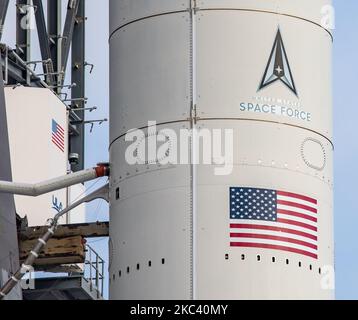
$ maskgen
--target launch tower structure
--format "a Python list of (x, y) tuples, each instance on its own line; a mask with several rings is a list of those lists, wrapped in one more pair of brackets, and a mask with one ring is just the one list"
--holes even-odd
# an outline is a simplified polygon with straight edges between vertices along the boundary
[[(51, 92), (58, 97), (58, 104), (62, 103), (65, 113), (67, 108), (69, 116), (68, 127), (64, 130), (69, 137), (69, 142), (62, 142), (65, 146), (64, 154), (69, 157), (72, 172), (84, 170), (84, 137), (86, 121), (85, 116), (87, 100), (85, 94), (85, 77), (86, 67), (91, 66), (85, 59), (85, 0), (69, 0), (64, 13), (63, 0), (18, 0), (14, 1), (2, 0), (0, 4), (0, 64), (2, 73), (0, 90), (1, 152), (3, 156), (0, 167), (0, 180), (7, 181), (12, 181), (10, 158), (8, 125), (6, 115), (3, 81), (7, 87), (15, 89), (20, 86), (26, 87), (22, 94), (29, 88), (44, 88), (48, 89), (44, 94)], [(16, 223), (16, 214), (13, 196), (1, 194), (0, 199), (0, 285), (2, 286), (8, 277), (16, 271), (19, 262)], [(16, 44), (13, 48), (7, 43), (1, 43), (5, 22), (9, 17), (10, 5), (16, 5), (16, 17), (12, 17), (15, 22), (12, 29), (16, 29)], [(33, 48), (40, 48), (41, 58), (35, 60), (32, 56)], [(8, 298), (21, 298), (21, 290), (16, 290)], [(33, 43), (35, 32), (38, 39), (38, 44)], [(63, 164), (64, 168), (67, 164), (67, 157)], [(66, 71), (70, 71), (70, 75), (66, 77)]]

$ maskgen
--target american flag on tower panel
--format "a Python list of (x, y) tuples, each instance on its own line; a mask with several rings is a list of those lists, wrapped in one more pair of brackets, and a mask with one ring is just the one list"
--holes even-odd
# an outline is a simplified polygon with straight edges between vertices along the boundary
[(317, 200), (309, 196), (283, 191), (264, 189), (241, 187), (232, 187), (230, 190), (230, 247), (255, 248), (277, 250), (289, 252), (313, 258), (318, 260), (318, 204)]
[(63, 152), (65, 151), (65, 131), (62, 126), (57, 123), (53, 118), (52, 121), (52, 137), (51, 139), (53, 144), (59, 149)]

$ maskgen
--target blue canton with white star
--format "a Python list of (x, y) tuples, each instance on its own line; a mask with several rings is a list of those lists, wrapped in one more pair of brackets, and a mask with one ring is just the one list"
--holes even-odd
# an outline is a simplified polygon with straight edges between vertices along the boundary
[(230, 219), (248, 220), (275, 221), (277, 221), (277, 192), (273, 190), (250, 188), (236, 188), (232, 187), (234, 188), (230, 188)]

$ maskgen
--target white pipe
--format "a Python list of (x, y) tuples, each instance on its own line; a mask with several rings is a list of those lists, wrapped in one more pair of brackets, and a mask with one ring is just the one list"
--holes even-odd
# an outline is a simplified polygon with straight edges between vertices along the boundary
[(99, 178), (99, 177), (108, 176), (109, 172), (109, 169), (107, 165), (100, 165), (94, 168), (85, 170), (70, 174), (57, 178), (35, 184), (17, 183), (12, 182), (0, 181), (0, 193), (6, 193), (10, 194), (27, 196), (36, 197), (53, 191), (62, 189), (67, 187)]

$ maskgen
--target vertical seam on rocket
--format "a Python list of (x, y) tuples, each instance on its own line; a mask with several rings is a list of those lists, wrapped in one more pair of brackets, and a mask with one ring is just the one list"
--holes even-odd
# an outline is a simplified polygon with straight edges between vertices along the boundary
[(190, 80), (191, 102), (190, 109), (191, 128), (192, 132), (191, 137), (191, 176), (191, 224), (191, 253), (191, 290), (190, 295), (192, 300), (196, 299), (196, 225), (196, 220), (197, 216), (196, 207), (196, 169), (195, 148), (197, 147), (195, 144), (196, 113), (196, 57), (196, 21), (195, 17), (196, 7), (196, 0), (190, 0), (190, 21), (189, 25), (190, 31)]

